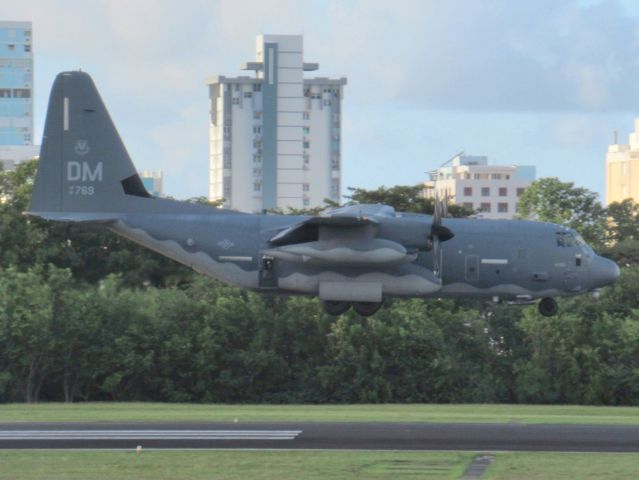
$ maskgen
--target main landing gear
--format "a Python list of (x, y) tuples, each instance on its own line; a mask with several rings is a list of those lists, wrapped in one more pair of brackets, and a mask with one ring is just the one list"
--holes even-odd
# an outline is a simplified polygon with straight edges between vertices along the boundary
[(558, 312), (558, 306), (556, 300), (550, 297), (546, 297), (541, 299), (538, 305), (538, 309), (540, 314), (544, 316), (549, 317), (556, 315)]
[(324, 310), (328, 315), (338, 316), (346, 312), (352, 306), (355, 311), (360, 315), (365, 316), (371, 316), (379, 310), (383, 304), (382, 302), (356, 302), (352, 303), (341, 301), (333, 301), (325, 300), (320, 302)]

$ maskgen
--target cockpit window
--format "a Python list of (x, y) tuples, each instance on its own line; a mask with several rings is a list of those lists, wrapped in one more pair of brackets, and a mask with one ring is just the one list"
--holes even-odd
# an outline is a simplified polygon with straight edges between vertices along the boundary
[(556, 233), (556, 241), (558, 247), (568, 247), (585, 246), (586, 244), (582, 237), (577, 233), (573, 231), (560, 231)]
[(574, 232), (574, 236), (576, 244), (579, 246), (587, 246), (587, 244), (583, 239), (579, 233)]

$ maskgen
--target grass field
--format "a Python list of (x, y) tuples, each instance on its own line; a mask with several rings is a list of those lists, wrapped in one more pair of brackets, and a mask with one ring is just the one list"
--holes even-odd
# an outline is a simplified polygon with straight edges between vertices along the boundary
[(257, 452), (233, 451), (144, 451), (140, 453), (111, 451), (65, 451), (61, 452), (43, 451), (0, 451), (0, 479), (86, 480), (119, 479), (157, 480), (180, 479), (198, 480), (203, 479), (245, 480), (272, 479), (282, 480), (349, 479), (456, 479), (460, 477), (474, 455), (467, 453), (365, 452), (343, 451), (338, 452), (304, 451)]
[(538, 480), (611, 479), (616, 480), (627, 480), (639, 478), (639, 454), (589, 453), (580, 454), (572, 453), (501, 453), (496, 455), (493, 463), (489, 468), (483, 479), (488, 480), (508, 480), (515, 479)]
[(264, 421), (305, 422), (361, 422), (366, 421), (389, 422), (427, 422), (532, 423), (639, 425), (639, 408), (633, 407), (548, 406), (528, 405), (442, 405), (420, 404), (354, 405), (216, 405), (141, 403), (78, 403), (72, 404), (44, 403), (40, 404), (0, 404), (0, 422), (147, 421), (221, 421), (255, 422)]
[[(307, 479), (390, 479), (394, 480), (431, 479), (459, 479), (474, 456), (470, 453), (442, 452), (281, 451), (275, 452), (215, 451), (144, 451), (140, 453), (120, 451), (0, 451), (0, 479), (51, 480), (62, 479), (77, 480), (132, 479), (148, 480), (181, 479), (209, 479), (213, 480), (266, 479), (288, 480)], [(484, 478), (492, 480), (517, 479), (536, 480), (559, 479), (635, 479), (639, 477), (639, 454), (605, 454), (497, 453)]]

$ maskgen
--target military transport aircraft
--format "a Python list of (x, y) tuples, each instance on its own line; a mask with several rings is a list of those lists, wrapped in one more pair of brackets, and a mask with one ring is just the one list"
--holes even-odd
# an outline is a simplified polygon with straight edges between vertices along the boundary
[(555, 224), (540, 222), (443, 218), (441, 202), (437, 202), (434, 215), (400, 213), (385, 205), (356, 205), (333, 209), (315, 216), (293, 216), (249, 214), (149, 196), (142, 183), (89, 74), (75, 71), (58, 74), (50, 98), (30, 214), (53, 221), (94, 223), (201, 272), (240, 287), (261, 292), (318, 296), (326, 312), (337, 316), (352, 307), (361, 315), (373, 315), (387, 299), (395, 297), (448, 298), (482, 298), (513, 303), (530, 303), (539, 298), (539, 312), (549, 317), (558, 311), (554, 297), (589, 292), (614, 283), (620, 275), (616, 263), (596, 255), (575, 231)]

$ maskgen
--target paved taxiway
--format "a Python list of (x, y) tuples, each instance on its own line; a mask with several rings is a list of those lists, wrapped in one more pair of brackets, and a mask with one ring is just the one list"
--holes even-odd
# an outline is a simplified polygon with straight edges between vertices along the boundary
[(430, 450), (514, 451), (550, 451), (639, 452), (639, 426), (548, 425), (500, 424), (435, 424), (413, 423), (22, 423), (0, 424), (0, 449), (51, 448), (133, 449), (140, 445), (144, 448), (169, 448), (302, 449), (363, 449)]

